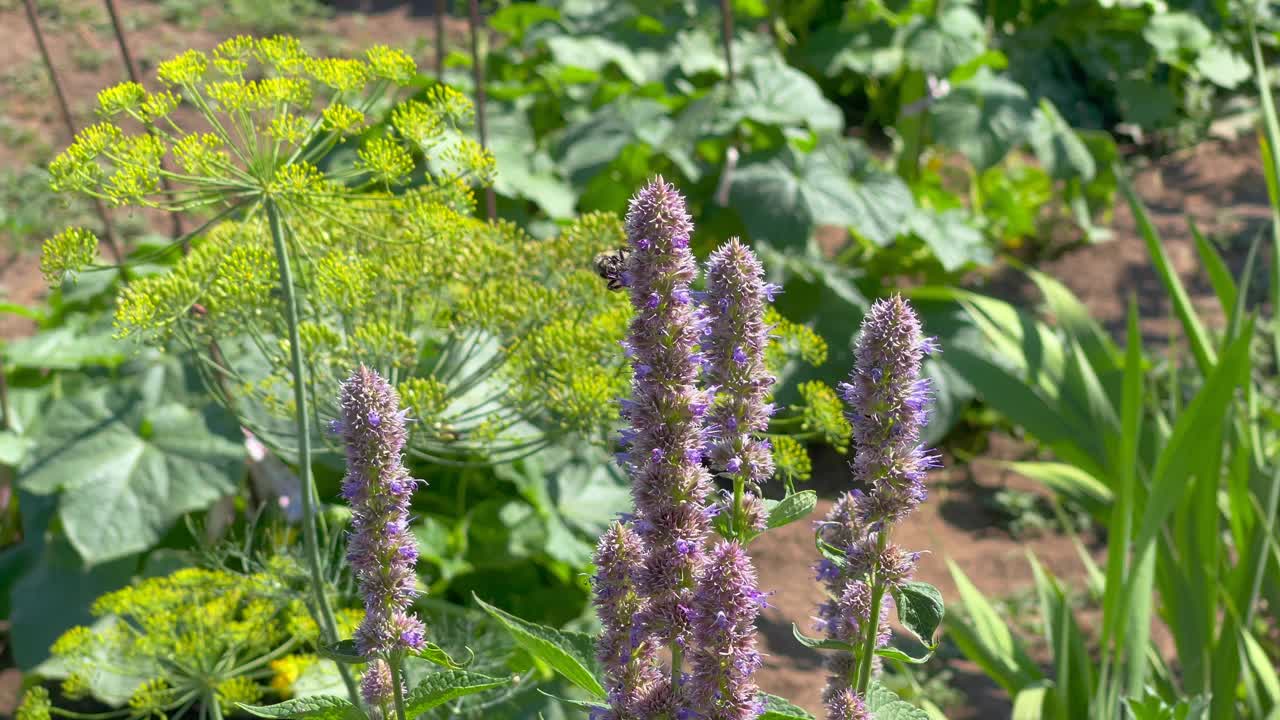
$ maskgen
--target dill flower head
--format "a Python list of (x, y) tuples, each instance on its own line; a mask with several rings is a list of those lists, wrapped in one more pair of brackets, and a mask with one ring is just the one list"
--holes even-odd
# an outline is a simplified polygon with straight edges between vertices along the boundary
[(347, 557), (364, 600), (366, 616), (354, 634), (357, 647), (366, 658), (383, 657), (400, 650), (418, 650), (425, 644), (425, 625), (408, 610), (417, 594), (415, 568), (418, 555), (416, 541), (408, 527), (410, 499), (417, 482), (404, 467), (401, 454), (407, 437), (405, 412), (400, 409), (397, 392), (377, 373), (361, 365), (342, 386), (340, 397), (341, 419), (334, 422), (333, 429), (340, 434), (346, 447), (347, 471), (341, 491), (352, 507), (353, 515)]
[(711, 402), (709, 392), (697, 386), (702, 360), (697, 348), (705, 323), (701, 311), (694, 303), (689, 287), (698, 270), (689, 246), (692, 225), (682, 196), (659, 176), (633, 196), (624, 224), (632, 251), (626, 271), (635, 313), (624, 348), (632, 360), (633, 376), (631, 398), (623, 403), (623, 414), (631, 425), (623, 437), (628, 449), (622, 458), (633, 482), (637, 530), (649, 551), (638, 584), (649, 603), (644, 619), (646, 629), (676, 645), (684, 645), (689, 631), (688, 605), (693, 582), (702, 563), (709, 524), (706, 501), (711, 489), (709, 474), (701, 462), (706, 449), (704, 419)]

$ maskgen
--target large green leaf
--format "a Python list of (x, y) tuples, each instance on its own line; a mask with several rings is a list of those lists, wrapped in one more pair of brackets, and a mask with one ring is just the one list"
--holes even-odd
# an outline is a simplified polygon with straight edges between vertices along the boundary
[(765, 241), (780, 249), (802, 250), (807, 248), (815, 226), (825, 224), (847, 227), (878, 245), (886, 245), (898, 234), (901, 224), (915, 206), (910, 191), (899, 178), (878, 168), (856, 141), (824, 137), (813, 151), (805, 152), (790, 146), (768, 155), (748, 157), (737, 169), (731, 191), (730, 204), (737, 210), (753, 239)]
[(806, 126), (816, 131), (838, 133), (843, 129), (843, 116), (839, 108), (827, 99), (816, 83), (804, 73), (792, 67), (774, 53), (750, 62), (733, 88), (734, 92), (728, 112), (737, 113), (758, 123), (782, 127), (793, 126)]
[(1006, 77), (994, 74), (984, 67), (968, 81), (955, 87), (950, 93), (933, 104), (930, 110), (932, 134), (940, 144), (961, 152), (981, 171), (998, 164), (1010, 150), (1024, 141), (1031, 130), (1035, 107), (1022, 86)]
[(136, 556), (123, 557), (88, 568), (71, 546), (62, 537), (55, 537), (37, 547), (34, 556), (28, 559), (29, 569), (10, 589), (10, 614), (12, 646), (15, 659), (19, 667), (30, 669), (44, 661), (53, 642), (70, 627), (91, 622), (89, 607), (98, 596), (127, 585), (139, 565)]
[(934, 636), (943, 621), (945, 609), (941, 592), (931, 584), (919, 581), (911, 581), (904, 584), (894, 592), (899, 622), (932, 651), (936, 647)]
[(181, 515), (206, 508), (223, 495), (233, 492), (244, 473), (245, 453), (236, 424), (227, 413), (208, 405), (200, 412), (150, 389), (130, 384), (126, 386), (99, 386), (52, 404), (33, 449), (18, 476), (19, 486), (32, 493), (47, 494), (62, 491), (58, 511), (65, 535), (87, 563), (94, 564), (150, 549)]
[(1167, 62), (1177, 62), (1185, 56), (1195, 53), (1210, 46), (1213, 40), (1213, 34), (1197, 16), (1184, 12), (1164, 12), (1155, 14), (1146, 24), (1142, 32), (1143, 36), (1155, 50), (1160, 60)]
[(269, 706), (260, 706), (237, 703), (238, 707), (253, 716), (270, 719), (315, 720), (356, 720), (366, 717), (361, 710), (352, 705), (350, 701), (342, 697), (325, 695), (317, 695), (305, 697), (295, 698)]
[(665, 106), (655, 100), (644, 98), (622, 98), (605, 106), (582, 121), (566, 128), (558, 144), (557, 158), (561, 167), (576, 187), (582, 188), (605, 167), (618, 157), (625, 147), (640, 141), (656, 148), (661, 146), (673, 127)]
[(426, 675), (405, 699), (407, 718), (415, 718), (425, 712), (457, 698), (505, 686), (511, 682), (507, 679), (495, 678), (476, 673), (458, 670), (446, 670)]
[(506, 629), (518, 644), (537, 659), (544, 661), (573, 684), (599, 698), (605, 697), (605, 692), (596, 675), (594, 638), (584, 633), (559, 630), (525, 621), (488, 604), (476, 597), (476, 602)]
[(552, 218), (570, 217), (573, 213), (576, 197), (566, 181), (560, 177), (554, 163), (545, 151), (538, 148), (535, 138), (522, 113), (514, 111), (503, 112), (500, 108), (490, 111), (488, 123), (488, 148), (493, 154), (498, 167), (493, 189), (503, 196), (524, 198), (534, 202)]
[(981, 54), (985, 49), (985, 29), (982, 22), (973, 9), (962, 3), (947, 3), (938, 17), (920, 20), (906, 27), (903, 33), (902, 43), (907, 62), (927, 74), (944, 78), (954, 69)]

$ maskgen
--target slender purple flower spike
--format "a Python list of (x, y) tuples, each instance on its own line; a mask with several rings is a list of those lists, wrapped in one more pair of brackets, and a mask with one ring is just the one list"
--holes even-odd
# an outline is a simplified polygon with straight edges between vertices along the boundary
[(643, 612), (646, 602), (637, 592), (636, 581), (644, 560), (644, 549), (640, 538), (629, 525), (614, 522), (599, 539), (594, 560), (597, 570), (592, 582), (596, 610), (602, 625), (602, 631), (597, 642), (597, 656), (603, 668), (610, 710), (596, 714), (599, 720), (629, 720), (636, 717), (637, 706), (660, 679), (654, 643), (636, 623), (635, 618)]
[(360, 687), (362, 696), (369, 708), (379, 710), (390, 706), (394, 699), (394, 687), (390, 668), (386, 661), (381, 659), (375, 659), (369, 662), (362, 677)]
[(415, 595), (416, 542), (408, 527), (409, 502), (416, 483), (404, 466), (401, 454), (406, 440), (405, 413), (401, 411), (396, 391), (375, 372), (361, 365), (342, 386), (340, 397), (341, 421), (336, 425), (346, 447), (347, 471), (341, 490), (354, 512), (347, 556), (364, 601), (366, 616), (354, 635), (358, 651), (367, 658), (386, 657), (398, 650), (418, 650), (425, 644), (425, 626), (409, 609)]
[(937, 456), (919, 442), (928, 416), (929, 383), (920, 376), (923, 356), (937, 351), (937, 342), (924, 336), (914, 311), (899, 295), (876, 302), (866, 315), (855, 348), (855, 365), (848, 382), (840, 386), (853, 432), (855, 458), (851, 466), (855, 479), (869, 491), (856, 489), (840, 497), (818, 530), (819, 539), (844, 556), (822, 559), (815, 568), (818, 579), (825, 585), (828, 598), (818, 609), (817, 626), (826, 636), (866, 650), (856, 653), (840, 652), (828, 657), (829, 680), (824, 695), (829, 720), (860, 720), (869, 716), (852, 680), (857, 673), (863, 680), (880, 669), (879, 656), (862, 657), (865, 651), (885, 646), (890, 638), (887, 616), (893, 590), (910, 580), (919, 556), (888, 541), (890, 530), (925, 499), (925, 473), (937, 464)]
[(707, 268), (706, 304), (710, 319), (704, 344), (708, 383), (717, 389), (716, 402), (708, 416), (709, 456), (714, 468), (730, 476), (735, 486), (734, 520), (743, 531), (742, 506), (743, 486), (760, 486), (772, 476), (774, 469), (771, 450), (767, 441), (759, 437), (767, 428), (773, 409), (767, 398), (775, 381), (765, 365), (765, 351), (769, 342), (769, 329), (763, 318), (770, 291), (763, 279), (763, 266), (751, 250), (734, 237), (712, 253)]
[(751, 677), (762, 661), (756, 646), (755, 621), (763, 606), (763, 594), (758, 590), (755, 571), (744, 548), (739, 543), (722, 541), (711, 552), (692, 602), (693, 632), (691, 683), (689, 689), (689, 703), (700, 718), (707, 720), (752, 720), (761, 714), (758, 689)]
[(703, 562), (709, 519), (705, 506), (711, 490), (710, 476), (699, 460), (705, 452), (704, 417), (710, 404), (710, 393), (697, 387), (702, 360), (697, 348), (705, 324), (701, 309), (693, 304), (689, 288), (698, 270), (689, 246), (692, 224), (681, 195), (659, 177), (640, 190), (632, 199), (624, 224), (631, 248), (627, 269), (635, 312), (627, 343), (634, 371), (631, 398), (623, 404), (623, 415), (631, 424), (625, 466), (631, 478), (637, 518), (635, 527), (648, 552), (638, 579), (638, 589), (648, 604), (640, 620), (646, 632), (663, 639), (678, 659), (689, 638), (689, 605), (694, 581)]
[(897, 523), (924, 500), (926, 491), (923, 480), (928, 470), (937, 466), (937, 456), (920, 445), (920, 436), (928, 417), (928, 404), (931, 398), (929, 381), (921, 376), (921, 362), (926, 353), (936, 351), (936, 342), (924, 336), (915, 313), (904, 299), (897, 295), (875, 302), (865, 317), (855, 349), (855, 367), (848, 382), (841, 384), (840, 391), (849, 408), (847, 416), (853, 428), (855, 458), (852, 466), (854, 478), (873, 490), (863, 508), (867, 519), (875, 523)]

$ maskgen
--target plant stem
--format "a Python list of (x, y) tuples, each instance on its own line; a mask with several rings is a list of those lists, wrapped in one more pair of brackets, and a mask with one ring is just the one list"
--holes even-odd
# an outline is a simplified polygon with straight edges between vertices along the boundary
[(395, 704), (396, 715), (398, 720), (407, 720), (401, 677), (401, 670), (400, 666), (401, 660), (401, 653), (397, 652), (393, 657), (388, 658), (388, 663), (392, 680), (394, 704)]
[[(476, 99), (476, 120), (480, 143), (483, 148), (488, 149), (487, 140), (486, 96), (484, 81), (484, 70), (480, 47), (480, 41), (482, 30), (478, 0), (469, 0), (469, 16), (471, 48)], [(496, 216), (496, 199), (492, 185), (485, 187), (486, 211), (486, 219), (493, 220)]]
[(743, 509), (743, 501), (745, 481), (743, 477), (739, 476), (735, 476), (733, 480), (734, 484), (734, 494), (732, 516), (732, 526), (736, 534), (740, 539), (745, 537), (745, 521)]
[(206, 696), (205, 701), (205, 705), (208, 709), (212, 720), (223, 720), (223, 717), (219, 703), (215, 693), (211, 691)]
[[(64, 122), (73, 142), (76, 134), (76, 128), (69, 104), (53, 64), (39, 24), (38, 13), (33, 0), (23, 0), (27, 18), (50, 81)], [(128, 274), (123, 263), (124, 256), (117, 239), (106, 207), (100, 198), (94, 197), (95, 207), (103, 226), (103, 236), (116, 264), (120, 266), (121, 275), (127, 282)]]
[[(858, 664), (858, 678), (853, 690), (860, 696), (865, 696), (870, 680), (871, 670), (879, 628), (880, 607), (883, 599), (885, 588), (879, 580), (878, 566), (873, 564), (871, 581), (872, 595), (869, 616), (867, 626), (867, 634), (864, 640), (863, 652)], [(887, 544), (888, 538), (888, 529), (886, 526), (879, 534), (877, 541), (877, 549), (876, 558), (881, 557)]]
[[(301, 508), (304, 547), (323, 638), (328, 644), (338, 641), (336, 621), (327, 599), (326, 586), (321, 567), (315, 520), (316, 495), (310, 462), (310, 441), (309, 410), (306, 395), (305, 378), (299, 330), (299, 313), (287, 247), (278, 207), (273, 199), (269, 198), (264, 202), (274, 245), (285, 306), (290, 348), (291, 373), (294, 380), (296, 412), (295, 419), (299, 449), (298, 464), (301, 477)], [(338, 667), (354, 704), (359, 705), (359, 695), (348, 666), (339, 662)]]

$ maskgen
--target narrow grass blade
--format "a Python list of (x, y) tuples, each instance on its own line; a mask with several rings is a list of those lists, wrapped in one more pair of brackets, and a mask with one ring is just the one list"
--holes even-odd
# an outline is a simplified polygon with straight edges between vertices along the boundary
[(1198, 367), (1206, 376), (1216, 363), (1216, 357), (1207, 333), (1194, 309), (1183, 285), (1175, 270), (1144, 205), (1129, 181), (1122, 171), (1117, 170), (1119, 186), (1129, 204), (1141, 235), (1146, 245), (1154, 267), (1172, 302), (1174, 310), (1186, 334)]
[(1236, 303), (1236, 286), (1229, 269), (1216, 248), (1205, 238), (1192, 218), (1188, 218), (1188, 224), (1201, 265), (1205, 270), (1224, 314), (1230, 314)]

